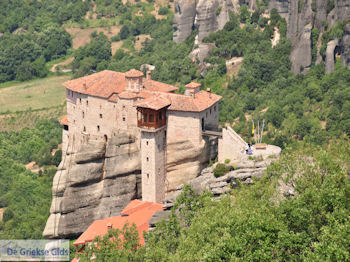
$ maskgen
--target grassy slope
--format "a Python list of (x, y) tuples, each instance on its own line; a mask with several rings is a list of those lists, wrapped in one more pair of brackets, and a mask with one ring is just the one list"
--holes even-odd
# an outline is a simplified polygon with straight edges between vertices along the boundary
[(9, 86), (0, 89), (0, 113), (8, 112), (25, 111), (31, 108), (32, 110), (53, 107), (64, 104), (65, 94), (65, 89), (62, 85), (62, 83), (70, 79), (70, 76), (64, 75), (66, 76), (55, 76), (47, 78), (42, 79), (38, 79), (26, 82), (19, 83)]

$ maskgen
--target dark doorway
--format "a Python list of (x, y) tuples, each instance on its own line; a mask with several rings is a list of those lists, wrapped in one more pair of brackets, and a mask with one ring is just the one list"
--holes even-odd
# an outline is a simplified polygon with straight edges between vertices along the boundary
[(205, 129), (205, 127), (204, 118), (201, 119), (202, 131), (206, 130)]

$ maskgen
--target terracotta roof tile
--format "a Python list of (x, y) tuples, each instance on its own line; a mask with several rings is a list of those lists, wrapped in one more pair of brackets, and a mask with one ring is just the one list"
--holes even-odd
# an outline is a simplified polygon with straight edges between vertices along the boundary
[(171, 105), (169, 106), (168, 110), (181, 111), (196, 112), (200, 112), (210, 107), (216, 103), (221, 99), (221, 96), (204, 91), (200, 91), (193, 95), (170, 94), (166, 94), (171, 101)]
[(135, 106), (139, 107), (152, 109), (155, 110), (159, 110), (162, 108), (169, 106), (171, 103), (170, 101), (165, 94), (161, 94), (159, 93), (157, 94), (153, 94), (155, 95), (146, 98), (146, 99), (136, 102)]
[(201, 84), (194, 82), (192, 82), (190, 83), (185, 86), (186, 88), (195, 89), (200, 87), (201, 85)]
[(121, 98), (128, 99), (133, 99), (139, 97), (137, 93), (128, 91), (125, 91), (117, 95)]
[[(126, 81), (125, 77), (126, 73), (121, 73), (109, 70), (105, 70), (100, 72), (63, 83), (65, 87), (72, 91), (93, 96), (108, 98), (114, 94), (122, 93), (125, 89), (126, 85)], [(144, 77), (143, 82), (144, 90), (163, 92), (171, 92), (178, 89), (171, 85), (163, 83), (153, 80), (145, 79)], [(139, 72), (141, 71), (134, 70), (135, 71)]]
[(61, 124), (64, 125), (69, 125), (68, 120), (68, 115), (65, 115), (60, 121)]
[(97, 236), (101, 236), (105, 235), (108, 231), (108, 224), (111, 224), (112, 228), (122, 229), (125, 224), (127, 223), (131, 224), (135, 222), (140, 239), (140, 243), (144, 245), (143, 231), (148, 231), (149, 227), (148, 221), (154, 213), (162, 209), (162, 205), (157, 203), (140, 201), (141, 200), (133, 200), (126, 206), (122, 212), (122, 214), (129, 214), (126, 216), (121, 216), (111, 217), (101, 220), (97, 220), (92, 223), (88, 228), (74, 243), (74, 245), (80, 245), (85, 243), (90, 242)]
[(80, 78), (68, 81), (62, 84), (67, 88), (75, 92), (100, 97), (107, 98), (113, 93), (118, 93), (122, 92), (125, 88), (125, 77), (123, 73), (106, 70), (100, 72)]
[(171, 92), (177, 90), (178, 88), (174, 86), (164, 83), (149, 79), (144, 79), (143, 83), (146, 89), (152, 91), (169, 92)]
[(132, 69), (127, 72), (125, 74), (126, 77), (131, 77), (129, 78), (138, 77), (143, 77), (143, 72), (140, 71), (135, 69)]

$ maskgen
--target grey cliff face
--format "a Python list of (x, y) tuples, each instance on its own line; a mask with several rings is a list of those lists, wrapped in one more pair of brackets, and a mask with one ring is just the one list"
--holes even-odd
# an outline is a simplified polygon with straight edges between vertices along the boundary
[[(107, 143), (104, 139), (98, 140), (91, 140), (76, 152), (68, 152), (61, 163), (54, 178), (52, 192), (53, 197), (50, 211), (50, 215), (43, 233), (45, 238), (74, 238), (86, 230), (93, 221), (119, 215), (122, 209), (134, 198), (142, 199), (141, 178), (141, 155), (138, 147), (139, 141), (133, 135), (121, 133), (110, 138)], [(217, 139), (206, 138), (200, 146), (196, 147), (189, 141), (181, 141), (167, 145), (167, 192), (173, 191), (178, 185), (196, 177), (201, 171), (205, 163), (217, 156)]]
[(183, 42), (193, 31), (196, 27), (198, 30), (198, 41), (200, 42), (212, 32), (222, 29), (228, 20), (230, 11), (237, 11), (239, 8), (239, 0), (200, 0), (197, 2), (193, 0), (175, 0), (175, 6), (174, 29), (173, 40), (176, 42)]
[[(345, 21), (350, 19), (350, 0), (334, 0), (334, 8), (328, 11), (328, 0), (303, 0), (300, 7), (300, 0), (270, 0), (269, 5), (269, 10), (276, 8), (281, 17), (285, 18), (287, 22), (287, 37), (292, 41), (292, 50), (291, 54), (292, 70), (295, 74), (307, 72), (312, 64), (312, 40), (311, 31), (316, 26), (322, 36), (327, 22), (329, 28), (339, 21)], [(193, 53), (206, 54), (207, 52), (201, 51), (200, 45), (202, 40), (212, 32), (222, 29), (224, 25), (229, 19), (229, 12), (233, 11), (237, 12), (241, 5), (246, 5), (253, 10), (256, 8), (256, 0), (199, 0), (197, 5), (193, 2), (189, 1), (177, 0), (175, 5), (179, 7), (176, 11), (174, 22), (174, 41), (181, 42), (193, 32), (194, 27), (198, 28), (197, 43), (200, 46)], [(349, 66), (347, 59), (349, 50), (348, 39), (345, 35), (343, 41), (339, 41), (339, 49), (343, 50), (342, 57), (342, 63)], [(323, 60), (319, 54), (316, 61), (318, 64)], [(181, 15), (177, 10), (188, 10)], [(182, 29), (184, 24), (186, 24), (186, 28)], [(332, 64), (327, 67), (332, 68)]]
[(183, 41), (189, 36), (192, 34), (193, 28), (196, 12), (196, 1), (194, 0), (178, 0), (174, 2), (176, 3), (175, 4), (174, 28), (173, 40), (178, 43)]
[(342, 40), (342, 44), (343, 48), (342, 53), (342, 65), (350, 68), (350, 24), (347, 24), (345, 27), (344, 34)]
[(141, 196), (141, 171), (140, 153), (136, 145), (136, 141), (134, 137), (125, 134), (121, 134), (111, 138), (109, 142), (92, 140), (87, 144), (81, 147), (78, 152), (67, 155), (59, 167), (54, 179), (53, 186), (53, 198), (50, 212), (51, 214), (47, 222), (43, 235), (48, 238), (67, 237), (75, 237), (85, 230), (93, 221), (111, 216), (119, 215), (120, 211), (125, 207), (130, 200)]

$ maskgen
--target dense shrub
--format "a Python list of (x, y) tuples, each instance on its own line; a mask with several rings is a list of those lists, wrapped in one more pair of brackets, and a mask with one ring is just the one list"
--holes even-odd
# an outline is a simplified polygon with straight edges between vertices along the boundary
[(223, 176), (225, 174), (230, 171), (230, 167), (225, 165), (226, 164), (218, 163), (216, 167), (215, 166), (213, 173), (214, 171), (214, 176), (217, 177)]

